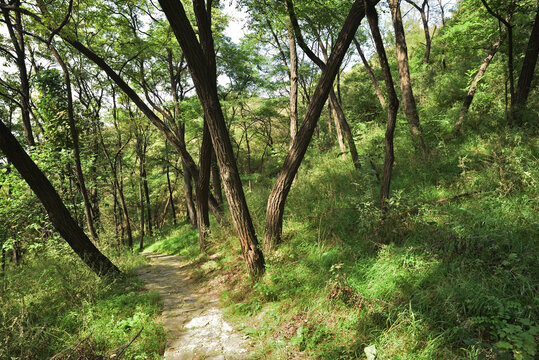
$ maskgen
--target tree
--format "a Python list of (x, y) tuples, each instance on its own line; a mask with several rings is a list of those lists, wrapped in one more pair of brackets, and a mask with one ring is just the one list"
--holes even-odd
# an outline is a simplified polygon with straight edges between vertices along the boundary
[[(285, 203), (293, 181), (300, 166), (315, 129), (320, 115), (343, 59), (353, 39), (361, 21), (365, 14), (362, 0), (357, 0), (353, 4), (335, 43), (329, 58), (322, 71), (321, 76), (307, 108), (302, 124), (286, 158), (268, 199), (266, 215), (264, 244), (269, 248), (273, 248), (281, 241), (282, 227)], [(374, 0), (369, 3), (375, 5), (378, 1)]]
[[(358, 170), (360, 167), (359, 159), (351, 130), (349, 125), (346, 120), (344, 112), (332, 86), (329, 92), (329, 102), (334, 113), (334, 116), (340, 126), (340, 130), (343, 132), (347, 139), (353, 164)], [(319, 45), (326, 61), (325, 63), (309, 49), (304, 40), (297, 18), (295, 14), (293, 2), (290, 0), (286, 0), (287, 9), (289, 14), (290, 20), (293, 26), (296, 37), (299, 45), (307, 56), (321, 69), (326, 67), (328, 59), (327, 51), (319, 37), (317, 37)], [(341, 136), (338, 137), (341, 143), (341, 151), (343, 151), (344, 145), (341, 140)]]
[[(25, 43), (22, 16), (21, 12), (15, 12), (14, 23), (13, 23), (10, 16), (10, 11), (4, 7), (8, 4), (4, 0), (0, 0), (0, 5), (3, 5), (2, 10), (4, 17), (4, 23), (5, 23), (15, 51), (15, 54), (11, 54), (6, 48), (2, 50), (11, 56), (10, 57), (16, 61), (16, 64), (19, 71), (20, 89), (17, 90), (20, 95), (20, 100), (19, 104), (21, 109), (24, 129), (27, 142), (29, 146), (35, 146), (35, 142), (31, 125), (30, 116), (30, 87), (26, 62), (26, 47)], [(20, 6), (20, 0), (15, 0), (11, 5), (18, 7)], [(3, 80), (0, 80), (0, 83), (6, 84)]]
[(400, 9), (400, 0), (388, 0), (391, 11), (395, 34), (397, 61), (400, 78), (400, 85), (402, 96), (403, 109), (408, 121), (410, 132), (414, 138), (418, 139), (422, 150), (426, 152), (426, 145), (423, 138), (423, 134), (412, 88), (408, 59), (408, 54), (405, 36)]
[[(425, 35), (425, 53), (423, 62), (428, 65), (430, 56), (431, 48), (431, 38), (428, 21), (429, 19), (429, 12), (430, 8), (429, 7), (428, 0), (423, 0), (423, 2), (420, 6), (411, 0), (407, 0), (405, 1), (419, 11), (421, 18)], [(443, 14), (442, 17), (443, 19)]]
[(114, 275), (120, 274), (119, 269), (95, 247), (73, 218), (50, 182), (28, 155), (21, 146), (4, 123), (0, 120), (0, 149), (8, 159), (15, 167), (39, 199), (45, 208), (53, 225), (79, 257), (99, 276)]
[(385, 138), (385, 154), (384, 167), (380, 195), (380, 206), (383, 211), (387, 208), (386, 202), (389, 198), (391, 178), (394, 159), (394, 154), (393, 137), (396, 124), (397, 113), (399, 104), (396, 93), (390, 69), (378, 24), (378, 15), (374, 7), (369, 5), (367, 1), (365, 0), (365, 10), (381, 66), (384, 76), (389, 103), (388, 108), (388, 114)]
[(207, 4), (201, 0), (193, 0), (193, 6), (197, 23), (200, 42), (197, 38), (181, 3), (170, 0), (160, 0), (159, 2), (185, 55), (197, 93), (204, 110), (205, 117), (221, 173), (221, 177), (235, 226), (238, 233), (242, 249), (243, 256), (249, 273), (255, 276), (261, 275), (264, 271), (264, 257), (258, 246), (258, 242), (247, 205), (228, 132), (217, 94), (215, 54), (211, 29), (211, 0)]
[(522, 121), (522, 110), (525, 106), (528, 97), (533, 76), (536, 65), (539, 52), (539, 3), (536, 14), (532, 31), (527, 46), (526, 51), (515, 94), (515, 99), (512, 105), (513, 118), (516, 124), (520, 124)]

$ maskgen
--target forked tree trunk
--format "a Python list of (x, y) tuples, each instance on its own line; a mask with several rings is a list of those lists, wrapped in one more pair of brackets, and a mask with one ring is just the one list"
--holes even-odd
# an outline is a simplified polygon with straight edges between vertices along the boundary
[[(429, 27), (428, 22), (428, 17), (429, 7), (428, 0), (423, 0), (421, 7), (414, 2), (410, 0), (406, 0), (406, 2), (413, 6), (413, 7), (419, 11), (422, 20), (423, 28), (425, 36), (425, 47), (426, 45), (423, 63), (428, 64), (430, 56), (431, 48), (431, 39)], [(442, 17), (443, 19), (443, 12)]]
[(461, 129), (473, 99), (478, 86), (479, 82), (500, 46), (504, 38), (502, 37), (496, 41), (491, 48), (487, 56), (483, 61), (471, 84), (464, 101), (460, 111), (458, 119), (454, 125), (452, 132), (453, 137), (459, 133)]
[(247, 205), (228, 132), (218, 97), (217, 90), (217, 78), (215, 68), (215, 55), (211, 30), (211, 3), (207, 10), (203, 0), (194, 0), (193, 4), (197, 22), (199, 41), (191, 25), (181, 2), (173, 0), (158, 0), (172, 28), (187, 60), (189, 68), (198, 96), (202, 105), (221, 173), (222, 180), (234, 224), (238, 233), (244, 259), (249, 273), (255, 276), (261, 275), (264, 271), (264, 257), (258, 246), (258, 242)]
[[(320, 115), (346, 52), (350, 45), (364, 14), (363, 0), (356, 0), (353, 4), (342, 28), (339, 34), (327, 63), (323, 70), (319, 81), (308, 106), (297, 136), (286, 158), (268, 199), (266, 219), (265, 247), (274, 248), (281, 240), (283, 218), (286, 199), (291, 187), (292, 183), (302, 161), (315, 129)], [(372, 0), (370, 4), (375, 5), (379, 0)]]
[(522, 124), (522, 115), (521, 110), (525, 107), (534, 73), (539, 52), (539, 8), (538, 8), (535, 19), (533, 28), (530, 36), (525, 55), (521, 72), (519, 77), (512, 109), (513, 114), (513, 118), (516, 124)]
[(68, 243), (75, 252), (94, 272), (100, 276), (121, 274), (119, 269), (93, 245), (82, 229), (77, 224), (71, 215), (54, 188), (46, 177), (26, 153), (6, 126), (0, 120), (0, 148), (4, 154), (17, 169), (22, 177), (37, 196), (45, 208), (51, 221), (60, 234)]
[(386, 205), (389, 198), (393, 164), (394, 162), (394, 148), (393, 139), (396, 123), (397, 113), (399, 105), (388, 61), (378, 23), (378, 16), (376, 10), (365, 1), (365, 9), (371, 32), (378, 55), (385, 81), (389, 104), (388, 109), (388, 114), (385, 138), (385, 152), (384, 167), (380, 195), (380, 206), (383, 212), (387, 209)]
[(400, 85), (402, 96), (403, 109), (407, 119), (412, 136), (419, 141), (422, 151), (426, 151), (426, 145), (423, 138), (423, 134), (415, 100), (413, 93), (409, 69), (407, 48), (401, 14), (399, 0), (388, 0), (391, 10), (395, 34), (397, 61), (400, 78)]

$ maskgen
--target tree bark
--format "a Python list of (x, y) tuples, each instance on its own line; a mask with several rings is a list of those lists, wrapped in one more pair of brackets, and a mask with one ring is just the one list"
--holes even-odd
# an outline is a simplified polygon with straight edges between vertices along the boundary
[(410, 132), (413, 138), (418, 139), (422, 151), (426, 152), (426, 145), (423, 138), (422, 130), (415, 100), (413, 93), (409, 70), (407, 48), (401, 14), (400, 7), (400, 0), (388, 0), (391, 10), (395, 34), (397, 60), (400, 78), (400, 85), (402, 96), (403, 109), (408, 121)]
[(211, 31), (211, 6), (206, 10), (204, 0), (194, 0), (193, 5), (198, 27), (199, 42), (181, 3), (173, 0), (159, 0), (162, 8), (186, 57), (188, 65), (198, 96), (203, 107), (213, 145), (221, 172), (221, 176), (234, 224), (238, 233), (244, 259), (249, 273), (255, 276), (260, 275), (264, 272), (264, 257), (258, 246), (258, 242), (247, 205), (228, 132), (217, 94), (215, 56)]
[(452, 132), (453, 137), (457, 135), (461, 130), (466, 115), (468, 111), (473, 99), (478, 86), (479, 80), (481, 79), (490, 63), (500, 46), (503, 41), (503, 37), (502, 37), (496, 41), (491, 48), (487, 56), (483, 61), (471, 84), (466, 96), (463, 104), (459, 113), (458, 119), (454, 125)]
[(205, 123), (203, 133), (203, 137), (201, 147), (199, 165), (200, 171), (198, 180), (196, 183), (196, 207), (197, 223), (199, 238), (200, 251), (205, 253), (207, 246), (207, 239), (209, 235), (209, 228), (210, 226), (208, 210), (208, 199), (210, 179), (212, 147), (211, 142), (211, 137), (207, 126)]
[(213, 149), (213, 145), (212, 148), (212, 166), (211, 170), (212, 178), (213, 192), (218, 205), (222, 208), (223, 207), (222, 186), (221, 182), (219, 166), (216, 157), (215, 152)]
[(121, 274), (119, 269), (93, 245), (90, 240), (72, 217), (54, 188), (46, 177), (26, 153), (6, 126), (0, 120), (0, 148), (6, 156), (18, 170), (22, 177), (28, 184), (37, 196), (45, 208), (53, 225), (76, 253), (94, 272), (100, 276)]
[(385, 152), (384, 167), (380, 195), (380, 207), (384, 212), (387, 208), (387, 199), (389, 199), (393, 164), (394, 162), (394, 148), (393, 139), (396, 123), (397, 114), (399, 103), (395, 89), (394, 84), (389, 65), (378, 23), (378, 16), (376, 10), (365, 1), (365, 9), (371, 32), (378, 55), (385, 81), (389, 104), (388, 109), (388, 114), (385, 138)]
[(354, 38), (353, 41), (359, 54), (363, 64), (372, 82), (376, 92), (379, 101), (382, 108), (385, 108), (386, 102), (372, 68), (368, 62), (361, 48), (360, 43), (356, 40), (358, 39)]
[(522, 115), (521, 111), (525, 106), (529, 93), (539, 52), (539, 8), (538, 8), (535, 19), (534, 24), (527, 47), (515, 94), (515, 99), (513, 103), (513, 118), (516, 124), (521, 124), (522, 120)]
[[(353, 4), (342, 28), (339, 34), (327, 63), (323, 69), (320, 79), (313, 94), (297, 136), (286, 158), (268, 199), (266, 218), (265, 246), (272, 249), (281, 241), (283, 215), (286, 199), (294, 179), (310, 142), (319, 118), (345, 54), (350, 45), (364, 14), (363, 0), (356, 0)], [(371, 4), (375, 5), (379, 0), (370, 0)]]

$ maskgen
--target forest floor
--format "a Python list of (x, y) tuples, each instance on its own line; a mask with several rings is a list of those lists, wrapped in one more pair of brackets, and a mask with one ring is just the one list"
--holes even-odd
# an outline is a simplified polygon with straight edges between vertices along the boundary
[(146, 252), (142, 254), (149, 260), (149, 265), (139, 268), (137, 273), (144, 282), (146, 290), (158, 292), (163, 302), (162, 323), (167, 335), (166, 347), (164, 355), (166, 360), (209, 359), (241, 359), (247, 355), (250, 345), (246, 338), (235, 331), (223, 318), (223, 314), (219, 304), (219, 295), (218, 290), (202, 286), (195, 286), (196, 282), (193, 277), (193, 271), (198, 264), (191, 262), (187, 262), (179, 256)]

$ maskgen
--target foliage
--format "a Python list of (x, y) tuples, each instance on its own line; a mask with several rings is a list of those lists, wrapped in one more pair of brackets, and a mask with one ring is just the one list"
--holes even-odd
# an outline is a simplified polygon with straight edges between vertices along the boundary
[(0, 345), (0, 357), (5, 358), (15, 357), (19, 358), (48, 359), (54, 354), (69, 350), (86, 338), (91, 338), (95, 352), (104, 354), (129, 343), (143, 327), (142, 333), (126, 351), (127, 358), (142, 359), (158, 358), (164, 347), (164, 332), (157, 320), (161, 310), (161, 305), (156, 294), (141, 293), (141, 282), (133, 274), (133, 268), (144, 260), (124, 254), (116, 254), (115, 260), (128, 275), (123, 279), (111, 281), (107, 279), (99, 280), (62, 242), (49, 243), (49, 250), (35, 255), (27, 255), (26, 263), (18, 269), (4, 273), (0, 281)]

